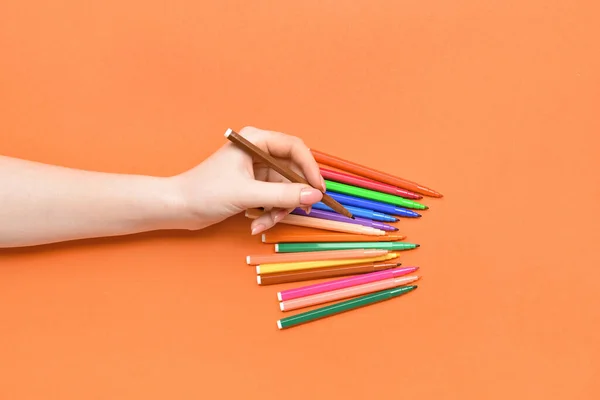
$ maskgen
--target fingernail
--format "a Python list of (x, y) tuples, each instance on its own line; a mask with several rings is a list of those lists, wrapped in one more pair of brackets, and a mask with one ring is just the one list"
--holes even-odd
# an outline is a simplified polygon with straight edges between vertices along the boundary
[(322, 194), (319, 190), (312, 188), (305, 188), (301, 190), (300, 197), (300, 203), (303, 205), (311, 205), (321, 200), (322, 196)]
[(253, 228), (252, 229), (251, 234), (254, 235), (255, 235), (265, 230), (266, 226), (262, 224), (259, 224)]
[(326, 190), (326, 186), (325, 181), (323, 177), (321, 177), (321, 181), (322, 191), (325, 192)]
[(275, 223), (277, 223), (281, 221), (281, 220), (285, 218), (285, 217), (288, 213), (287, 211), (283, 210), (284, 211), (279, 211), (274, 215), (273, 219)]
[(302, 206), (304, 207), (300, 207), (305, 213), (309, 214), (312, 208), (311, 206)]

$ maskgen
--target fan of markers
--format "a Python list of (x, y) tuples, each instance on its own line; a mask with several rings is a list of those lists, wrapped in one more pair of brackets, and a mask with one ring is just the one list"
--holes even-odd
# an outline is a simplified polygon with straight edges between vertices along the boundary
[[(419, 278), (416, 266), (401, 266), (396, 252), (418, 248), (419, 244), (405, 242), (406, 237), (399, 234), (394, 224), (402, 218), (420, 218), (419, 211), (429, 209), (419, 201), (425, 196), (442, 198), (440, 193), (416, 183), (314, 150), (313, 155), (321, 167), (321, 173), (325, 180), (328, 195), (346, 208), (355, 218), (350, 218), (338, 213), (323, 203), (314, 204), (309, 213), (301, 209), (296, 209), (276, 226), (262, 235), (262, 242), (274, 246), (274, 254), (247, 256), (246, 263), (256, 267), (258, 285), (272, 285), (303, 281), (306, 285), (277, 292), (281, 312), (287, 313), (315, 306), (307, 311), (300, 311), (277, 320), (278, 329), (284, 329), (403, 295), (417, 288), (415, 283)], [(256, 218), (263, 213), (259, 210), (247, 210), (246, 217)], [(313, 280), (320, 280), (319, 283), (309, 284)]]

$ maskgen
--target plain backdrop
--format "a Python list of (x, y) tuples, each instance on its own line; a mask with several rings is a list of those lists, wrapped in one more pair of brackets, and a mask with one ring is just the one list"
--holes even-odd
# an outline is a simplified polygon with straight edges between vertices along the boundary
[(430, 208), (420, 220), (402, 220), (399, 231), (422, 248), (401, 254), (403, 264), (421, 266), (420, 289), (399, 299), (285, 331), (277, 331), (276, 290), (290, 286), (258, 287), (244, 256), (273, 250), (250, 235), (249, 221), (240, 216), (201, 232), (163, 232), (0, 252), (0, 398), (5, 399), (442, 399), (598, 399), (600, 362), (599, 176), (600, 32), (598, 3), (590, 0), (476, 1), (199, 1), (113, 0), (92, 2), (3, 0), (0, 4), (0, 154), (61, 165), (109, 172), (172, 175), (196, 165), (224, 143), (223, 131), (250, 125), (300, 136), (311, 147), (422, 183), (446, 194), (443, 199), (425, 199)]

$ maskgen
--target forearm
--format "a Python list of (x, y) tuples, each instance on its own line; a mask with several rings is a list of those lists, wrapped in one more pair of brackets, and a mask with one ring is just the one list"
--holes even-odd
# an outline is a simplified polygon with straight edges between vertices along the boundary
[(69, 240), (129, 234), (153, 230), (185, 227), (187, 214), (174, 179), (132, 175), (112, 174), (77, 170), (47, 165), (0, 156), (0, 247), (14, 247), (35, 245)]

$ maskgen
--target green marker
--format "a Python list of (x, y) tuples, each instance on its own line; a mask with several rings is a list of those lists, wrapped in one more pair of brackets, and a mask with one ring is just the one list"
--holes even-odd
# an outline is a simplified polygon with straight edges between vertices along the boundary
[(400, 242), (322, 242), (320, 243), (306, 242), (304, 243), (283, 243), (275, 244), (275, 251), (278, 253), (304, 252), (337, 250), (362, 249), (378, 249), (394, 251), (410, 250), (418, 247), (421, 245), (412, 243)]
[(417, 285), (412, 285), (383, 290), (362, 296), (323, 307), (291, 316), (283, 318), (277, 321), (277, 325), (279, 329), (284, 329), (326, 317), (379, 302), (397, 297), (407, 293), (417, 288)]
[(418, 202), (393, 195), (376, 191), (353, 186), (337, 182), (326, 180), (326, 185), (327, 191), (335, 192), (344, 194), (376, 201), (383, 202), (407, 208), (424, 210), (429, 208), (428, 207)]

